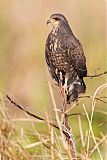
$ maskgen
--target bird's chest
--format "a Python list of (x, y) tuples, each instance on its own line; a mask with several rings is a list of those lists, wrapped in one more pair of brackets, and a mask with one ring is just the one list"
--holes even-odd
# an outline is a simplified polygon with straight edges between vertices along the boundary
[(60, 37), (56, 35), (57, 36), (51, 36), (49, 42), (48, 46), (49, 50), (50, 61), (51, 60), (53, 64), (53, 65), (60, 68), (61, 67), (65, 64), (63, 63), (67, 64), (69, 60), (67, 56), (66, 46), (63, 44), (63, 40), (60, 38), (62, 37)]
[(61, 47), (61, 43), (59, 37), (55, 36), (53, 37), (52, 35), (49, 40), (48, 49), (49, 47), (50, 54), (54, 56), (54, 54), (57, 58), (58, 54), (60, 54)]
[(57, 38), (54, 42), (53, 40), (53, 42), (50, 46), (50, 52), (52, 60), (53, 63), (58, 66), (61, 66), (64, 58), (64, 52), (63, 52), (61, 47), (60, 40), (59, 42)]

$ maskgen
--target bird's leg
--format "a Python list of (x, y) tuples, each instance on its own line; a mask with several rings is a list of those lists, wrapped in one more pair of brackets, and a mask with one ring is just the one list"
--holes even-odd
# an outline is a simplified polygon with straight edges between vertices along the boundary
[(65, 82), (61, 89), (61, 92), (64, 97), (66, 92), (67, 94), (68, 92), (67, 87), (67, 83), (68, 79), (69, 78), (65, 77)]
[(65, 82), (63, 86), (63, 76), (61, 70), (60, 72), (60, 79), (59, 83), (60, 83), (61, 92), (62, 96), (65, 96), (65, 93), (69, 92), (67, 90), (67, 84), (68, 78), (69, 77), (65, 76)]
[(61, 70), (60, 72), (60, 78), (59, 82), (61, 89), (63, 85), (63, 78)]

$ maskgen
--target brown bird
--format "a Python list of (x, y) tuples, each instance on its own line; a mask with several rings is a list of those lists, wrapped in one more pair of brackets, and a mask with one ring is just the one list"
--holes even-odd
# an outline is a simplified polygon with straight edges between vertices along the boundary
[(46, 43), (45, 50), (45, 54), (46, 62), (48, 66), (49, 71), (52, 77), (58, 84), (63, 92), (64, 95), (66, 91), (67, 96), (67, 100), (69, 103), (72, 99), (72, 101), (77, 100), (78, 96), (80, 93), (84, 93), (86, 89), (86, 86), (82, 78), (87, 76), (86, 58), (85, 58), (82, 46), (78, 39), (75, 37), (70, 27), (66, 18), (61, 14), (52, 14), (47, 22), (47, 24), (51, 24), (52, 25), (52, 29), (48, 36)]

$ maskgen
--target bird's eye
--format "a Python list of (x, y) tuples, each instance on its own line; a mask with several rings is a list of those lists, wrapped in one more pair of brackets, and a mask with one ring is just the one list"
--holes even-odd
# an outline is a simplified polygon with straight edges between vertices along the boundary
[(52, 18), (57, 21), (60, 19), (57, 17)]

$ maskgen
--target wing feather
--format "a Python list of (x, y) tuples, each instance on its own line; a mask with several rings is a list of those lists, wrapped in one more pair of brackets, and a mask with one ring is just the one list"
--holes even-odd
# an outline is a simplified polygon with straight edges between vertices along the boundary
[(67, 46), (70, 57), (71, 63), (73, 67), (74, 67), (77, 72), (80, 78), (81, 77), (86, 77), (87, 75), (86, 59), (85, 57), (81, 43), (75, 38), (75, 37), (71, 38), (72, 37), (68, 38), (67, 42)]

